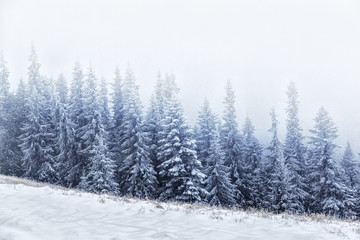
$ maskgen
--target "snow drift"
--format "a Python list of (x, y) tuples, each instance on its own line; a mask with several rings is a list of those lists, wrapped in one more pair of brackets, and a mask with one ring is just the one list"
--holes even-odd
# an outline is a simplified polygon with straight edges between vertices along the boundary
[(318, 216), (307, 217), (303, 216), (275, 215), (262, 212), (247, 212), (235, 210), (228, 210), (203, 206), (172, 203), (162, 203), (135, 199), (92, 194), (45, 184), (37, 183), (16, 178), (0, 176), (0, 240), (21, 239), (21, 240), (62, 239), (204, 239), (208, 240), (215, 239), (304, 239), (360, 239), (360, 222), (344, 221)]

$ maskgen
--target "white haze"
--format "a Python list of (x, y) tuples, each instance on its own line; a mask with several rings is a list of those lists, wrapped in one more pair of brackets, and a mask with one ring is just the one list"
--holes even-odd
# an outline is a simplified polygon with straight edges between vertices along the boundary
[(339, 128), (339, 144), (343, 146), (348, 139), (356, 152), (360, 152), (360, 113), (359, 109), (360, 89), (360, 2), (343, 0), (303, 1), (208, 1), (130, 0), (126, 1), (54, 0), (0, 0), (0, 48), (4, 54), (11, 72), (10, 79), (14, 88), (21, 77), (26, 79), (26, 75), (31, 42), (35, 43), (40, 60), (42, 73), (54, 77), (63, 72), (69, 81), (76, 58), (86, 67), (91, 62), (98, 76), (111, 80), (115, 66), (119, 66), (123, 72), (129, 63), (137, 77), (144, 106), (149, 101), (158, 71), (175, 73), (180, 88), (186, 114), (194, 124), (202, 100), (207, 97), (214, 110), (220, 114), (223, 110), (224, 85), (229, 78), (233, 83), (237, 98), (236, 107), (239, 125), (243, 124), (245, 117), (250, 116), (257, 130), (255, 134), (266, 143), (268, 136), (267, 130), (270, 126), (269, 110), (273, 107), (277, 110), (283, 134), (285, 130), (286, 87), (291, 80), (296, 83), (300, 97), (300, 119), (306, 135), (320, 106), (325, 106)]

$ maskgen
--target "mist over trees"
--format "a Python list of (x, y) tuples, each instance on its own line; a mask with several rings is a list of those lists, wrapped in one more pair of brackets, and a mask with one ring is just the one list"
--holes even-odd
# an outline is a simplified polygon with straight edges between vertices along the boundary
[(196, 126), (191, 126), (184, 113), (174, 75), (158, 75), (148, 109), (143, 110), (134, 73), (130, 67), (123, 72), (115, 68), (111, 86), (107, 86), (106, 81), (98, 78), (92, 65), (85, 70), (78, 61), (74, 65), (69, 87), (62, 74), (55, 80), (42, 75), (36, 52), (32, 47), (30, 56), (26, 81), (21, 80), (16, 91), (10, 92), (9, 73), (4, 56), (0, 56), (0, 173), (94, 192), (166, 201), (173, 201), (250, 209), (261, 209), (277, 213), (284, 212), (298, 214), (320, 213), (341, 218), (360, 217), (360, 158), (352, 152), (350, 142), (346, 146), (342, 159), (335, 159), (335, 152), (340, 149), (334, 142), (337, 137), (337, 129), (328, 112), (322, 106), (314, 119), (314, 125), (307, 137), (300, 126), (298, 93), (294, 83), (290, 83), (287, 92), (288, 100), (286, 126), (286, 135), (284, 141), (279, 138), (276, 112), (272, 109), (269, 119), (269, 143), (262, 145), (255, 135), (255, 129), (250, 118), (246, 116), (243, 126), (239, 127), (235, 107), (236, 95), (230, 81), (226, 83), (224, 95), (224, 112), (220, 115), (213, 112), (207, 99), (201, 105)]

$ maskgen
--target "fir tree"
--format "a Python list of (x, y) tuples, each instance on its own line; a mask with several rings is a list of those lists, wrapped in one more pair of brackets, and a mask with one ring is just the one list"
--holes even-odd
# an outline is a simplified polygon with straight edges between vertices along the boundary
[(9, 75), (9, 71), (7, 67), (6, 62), (2, 53), (0, 53), (0, 122), (1, 126), (7, 125), (6, 124), (6, 122), (8, 113), (6, 107), (7, 109), (7, 102), (9, 101), (10, 93), (9, 88), (10, 90)]
[(206, 198), (207, 202), (212, 206), (214, 205), (219, 206), (229, 207), (236, 206), (236, 202), (233, 191), (234, 187), (230, 182), (229, 173), (229, 169), (224, 164), (224, 153), (221, 148), (219, 136), (216, 134), (212, 136), (211, 144), (208, 150), (209, 155), (207, 157), (206, 161), (208, 164), (206, 169), (207, 177), (205, 181), (206, 190), (209, 193)]
[(333, 157), (337, 146), (334, 142), (337, 136), (337, 128), (326, 110), (322, 107), (319, 111), (315, 119), (315, 127), (310, 131), (312, 134), (310, 144), (312, 145), (311, 154), (309, 181), (311, 185), (311, 193), (313, 197), (311, 206), (313, 212), (339, 217), (348, 217), (354, 214), (351, 210), (354, 204), (353, 199), (349, 190), (341, 181), (338, 170), (335, 164)]
[(161, 138), (158, 143), (158, 158), (161, 163), (159, 166), (159, 172), (161, 192), (159, 199), (165, 201), (201, 202), (206, 192), (201, 186), (205, 176), (200, 172), (201, 164), (197, 159), (195, 141), (193, 138), (193, 133), (183, 114), (183, 110), (178, 100), (177, 95), (178, 89), (176, 86), (174, 76), (171, 75), (166, 78), (164, 95), (165, 111), (165, 117), (161, 123), (162, 128), (160, 132)]
[(342, 174), (342, 178), (343, 176), (346, 185), (351, 188), (358, 188), (360, 184), (360, 173), (359, 164), (356, 160), (349, 142), (347, 142), (347, 145), (342, 159), (340, 163), (343, 171)]
[[(109, 104), (108, 93), (107, 84), (104, 78), (101, 78), (100, 85), (99, 93), (98, 94), (99, 98), (99, 102), (101, 118), (102, 123), (105, 131), (104, 132), (105, 143), (107, 148), (108, 149), (112, 147), (111, 140), (110, 132), (112, 129), (112, 120), (110, 114)], [(105, 155), (113, 160), (113, 155), (109, 152), (107, 151)]]
[(208, 166), (207, 160), (210, 154), (211, 144), (213, 141), (217, 132), (217, 116), (211, 111), (208, 100), (206, 99), (205, 99), (198, 118), (198, 128), (196, 136), (196, 140), (198, 152), (198, 158), (204, 167)]
[(6, 150), (2, 156), (5, 161), (1, 167), (2, 174), (20, 177), (24, 174), (24, 170), (22, 167), (22, 162), (23, 154), (20, 147), (20, 137), (23, 133), (22, 129), (18, 126), (23, 126), (27, 118), (28, 111), (27, 102), (28, 96), (27, 87), (21, 78), (15, 93), (10, 95), (9, 101), (6, 101), (8, 107), (7, 109), (11, 110), (6, 122)]
[(9, 88), (10, 90), (9, 77), (9, 73), (4, 57), (2, 53), (0, 53), (0, 173), (7, 174), (11, 175), (11, 160), (12, 162), (11, 155), (11, 150), (10, 148), (12, 136), (9, 128), (10, 122), (9, 123), (11, 112), (10, 104), (13, 97), (10, 93)]
[(24, 155), (22, 160), (25, 173), (24, 176), (31, 179), (53, 183), (57, 181), (57, 173), (54, 168), (55, 164), (55, 160), (53, 154), (53, 145), (54, 135), (49, 103), (47, 88), (44, 85), (45, 81), (41, 77), (39, 71), (40, 65), (38, 62), (36, 53), (34, 47), (32, 47), (32, 51), (29, 59), (30, 63), (28, 70), (29, 84), (30, 88), (29, 95), (27, 100), (28, 110), (27, 118), (22, 128), (23, 134), (20, 136), (21, 140), (21, 147)]
[(225, 166), (229, 167), (230, 171), (230, 176), (231, 182), (235, 185), (235, 189), (234, 193), (237, 201), (240, 206), (244, 206), (244, 197), (241, 192), (241, 190), (244, 186), (241, 177), (241, 172), (242, 172), (240, 164), (241, 158), (241, 142), (237, 124), (236, 120), (235, 101), (235, 93), (229, 80), (225, 88), (226, 92), (226, 95), (224, 103), (225, 105), (225, 109), (223, 119), (223, 124), (221, 130), (221, 137), (222, 147), (224, 151), (225, 157)]
[(143, 130), (143, 124), (142, 119), (140, 98), (138, 92), (138, 87), (135, 82), (135, 77), (130, 69), (128, 69), (125, 76), (124, 83), (124, 90), (123, 95), (124, 109), (123, 122), (121, 127), (124, 131), (123, 140), (121, 146), (121, 153), (124, 157), (122, 164), (119, 170), (119, 174), (121, 177), (120, 185), (122, 194), (129, 195), (141, 198), (154, 198), (156, 193), (157, 180), (156, 179), (156, 174), (149, 156), (148, 148)]
[[(158, 74), (154, 93), (151, 97), (150, 102), (150, 106), (147, 113), (144, 128), (147, 138), (147, 144), (149, 147), (149, 156), (154, 166), (154, 169), (157, 170), (160, 163), (157, 157), (158, 151), (158, 142), (161, 137), (159, 133), (161, 129), (161, 122), (164, 118), (164, 83), (159, 72)], [(157, 171), (157, 179), (159, 177)]]
[(122, 128), (124, 121), (124, 112), (123, 89), (123, 85), (120, 71), (117, 67), (115, 70), (115, 76), (112, 85), (112, 103), (113, 117), (111, 120), (111, 127), (109, 133), (109, 149), (111, 158), (115, 161), (116, 169), (115, 173), (116, 175), (116, 181), (119, 182), (121, 177), (117, 170), (121, 168), (123, 157), (121, 153), (121, 146), (123, 142), (124, 138), (124, 134), (125, 130)]
[[(93, 141), (93, 145), (92, 150), (88, 149), (90, 156), (90, 165), (88, 173), (83, 177), (80, 186), (81, 188), (92, 192), (99, 193), (118, 194), (117, 188), (118, 184), (115, 182), (114, 175), (114, 170), (115, 166), (112, 160), (106, 157), (107, 148), (104, 142), (103, 132), (102, 127), (99, 121), (93, 120), (92, 133), (94, 138)], [(97, 118), (101, 116), (99, 115), (94, 117)]]
[(3, 102), (4, 100), (10, 93), (9, 88), (10, 90), (9, 75), (9, 70), (8, 70), (4, 56), (1, 52), (0, 55), (0, 94), (0, 101)]
[(54, 115), (55, 123), (55, 127), (57, 139), (56, 140), (56, 157), (57, 169), (59, 176), (59, 184), (68, 187), (72, 185), (71, 179), (68, 179), (68, 174), (72, 167), (76, 156), (75, 131), (74, 129), (75, 125), (71, 121), (68, 110), (68, 90), (66, 82), (63, 75), (60, 75), (55, 83), (55, 117)]
[(243, 142), (241, 152), (242, 150), (243, 164), (243, 168), (242, 166), (243, 174), (242, 172), (244, 186), (242, 190), (244, 196), (245, 206), (253, 208), (259, 208), (262, 204), (262, 196), (263, 192), (261, 189), (263, 188), (262, 175), (262, 158), (261, 160), (262, 152), (262, 146), (254, 135), (254, 128), (249, 118), (246, 118), (244, 126), (242, 132), (242, 136)]
[(73, 157), (69, 161), (70, 168), (65, 178), (68, 183), (70, 187), (77, 187), (81, 180), (81, 178), (85, 171), (86, 159), (82, 155), (81, 150), (82, 152), (81, 137), (80, 130), (87, 122), (83, 114), (85, 106), (84, 101), (84, 76), (82, 68), (78, 60), (75, 64), (73, 71), (70, 92), (70, 96), (68, 106), (69, 117), (70, 121), (74, 124), (74, 134), (75, 152)]
[(108, 101), (109, 103), (108, 97), (108, 93), (107, 84), (104, 78), (101, 78), (99, 95), (99, 99), (100, 103), (102, 120), (104, 126), (107, 131), (110, 129), (111, 125), (110, 118), (111, 120), (109, 106)]
[(117, 183), (115, 182), (114, 169), (114, 162), (106, 156), (107, 151), (106, 140), (106, 131), (102, 122), (102, 118), (101, 114), (102, 108), (100, 104), (96, 83), (96, 77), (93, 71), (92, 67), (90, 67), (86, 78), (83, 103), (84, 103), (83, 116), (87, 123), (79, 129), (81, 144), (81, 152), (82, 156), (85, 160), (85, 170), (83, 171), (83, 175), (81, 179), (80, 188), (93, 192), (104, 193), (117, 193)]
[(269, 151), (268, 158), (268, 162), (266, 167), (267, 177), (266, 188), (267, 186), (267, 192), (265, 196), (265, 203), (267, 210), (272, 211), (276, 213), (280, 213), (288, 210), (288, 190), (285, 165), (282, 145), (278, 137), (278, 123), (275, 112), (273, 109), (270, 115), (271, 115), (272, 123), (272, 127), (269, 131), (272, 133), (272, 137), (270, 145), (267, 149)]
[[(349, 193), (354, 200), (355, 200), (355, 203), (360, 201), (360, 166), (359, 161), (356, 160), (349, 142), (348, 142), (342, 159), (340, 163), (341, 165), (341, 177), (343, 180), (343, 182), (347, 188), (349, 188), (350, 192)], [(355, 205), (352, 209), (353, 211), (357, 213), (358, 216), (360, 216), (360, 207)]]
[(286, 126), (287, 130), (284, 148), (285, 166), (287, 170), (287, 177), (289, 186), (288, 201), (288, 207), (287, 211), (294, 213), (303, 213), (305, 210), (304, 206), (307, 196), (305, 180), (305, 155), (306, 149), (302, 142), (304, 138), (302, 134), (302, 130), (299, 123), (298, 114), (298, 95), (297, 90), (294, 83), (292, 81), (288, 88), (287, 94), (288, 98), (288, 106), (286, 110), (287, 114)]

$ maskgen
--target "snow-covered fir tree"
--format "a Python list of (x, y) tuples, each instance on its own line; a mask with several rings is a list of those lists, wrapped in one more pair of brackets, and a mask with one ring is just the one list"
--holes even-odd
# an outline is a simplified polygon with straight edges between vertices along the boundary
[(20, 145), (20, 137), (23, 133), (21, 126), (25, 124), (26, 118), (27, 120), (28, 108), (27, 104), (28, 94), (27, 87), (22, 79), (20, 79), (17, 89), (15, 93), (10, 95), (10, 100), (5, 102), (8, 103), (8, 108), (12, 112), (6, 116), (8, 116), (6, 123), (6, 151), (3, 156), (5, 160), (4, 164), (6, 164), (2, 166), (2, 174), (10, 175), (19, 177), (24, 175), (24, 169), (22, 166), (22, 162), (23, 154)]
[(201, 171), (201, 163), (197, 158), (195, 141), (193, 136), (193, 132), (184, 116), (182, 107), (177, 97), (178, 89), (176, 85), (174, 76), (168, 75), (165, 80), (164, 96), (165, 110), (165, 117), (161, 123), (162, 128), (160, 132), (161, 138), (158, 143), (158, 158), (161, 163), (159, 166), (159, 175), (161, 191), (159, 199), (165, 201), (202, 202), (206, 192), (201, 186), (205, 175)]
[[(0, 125), (3, 129), (6, 124), (5, 123), (7, 119), (8, 110), (6, 109), (7, 107), (7, 102), (9, 98), (10, 92), (9, 73), (4, 56), (1, 52), (0, 55)], [(1, 132), (5, 131), (1, 128)]]
[(7, 97), (10, 93), (9, 72), (8, 68), (6, 64), (5, 58), (3, 54), (4, 53), (0, 53), (0, 92), (0, 101), (3, 102), (5, 97)]
[(108, 88), (106, 80), (103, 78), (101, 78), (98, 95), (99, 97), (100, 112), (102, 119), (102, 123), (105, 130), (104, 132), (104, 136), (106, 144), (108, 151), (106, 152), (106, 156), (114, 160), (112, 157), (113, 157), (112, 153), (109, 150), (112, 146), (110, 132), (113, 125), (110, 112), (108, 94)]
[(212, 137), (210, 145), (208, 151), (208, 155), (206, 158), (207, 166), (206, 171), (207, 177), (205, 181), (205, 189), (207, 190), (208, 194), (206, 198), (207, 202), (212, 206), (214, 205), (218, 206), (231, 207), (237, 205), (234, 195), (234, 186), (231, 184), (229, 176), (229, 169), (224, 164), (224, 153), (222, 149), (220, 144), (220, 140), (219, 135), (215, 133)]
[(103, 78), (101, 78), (100, 84), (99, 95), (99, 99), (100, 103), (102, 120), (104, 126), (107, 131), (110, 129), (111, 125), (111, 119), (109, 105), (108, 94), (108, 90), (106, 80)]
[(266, 189), (266, 193), (264, 198), (265, 204), (267, 210), (272, 211), (276, 213), (280, 213), (288, 210), (288, 181), (286, 177), (286, 173), (285, 162), (284, 158), (283, 147), (278, 137), (278, 122), (275, 111), (273, 109), (270, 114), (272, 121), (272, 126), (270, 130), (272, 136), (270, 144), (267, 149), (269, 152), (267, 158), (268, 158), (268, 162), (266, 166), (267, 180), (265, 183)]
[(119, 170), (121, 194), (125, 195), (129, 195), (141, 198), (149, 198), (151, 199), (155, 197), (157, 184), (156, 174), (149, 156), (149, 149), (147, 145), (146, 136), (143, 130), (142, 112), (142, 108), (138, 91), (138, 87), (135, 81), (135, 77), (132, 71), (128, 68), (125, 74), (123, 89), (123, 102), (124, 110), (123, 121), (121, 128), (124, 132), (121, 146), (120, 147), (123, 158)]
[(20, 137), (21, 145), (20, 144), (23, 154), (22, 165), (25, 172), (24, 177), (31, 179), (53, 183), (57, 182), (57, 173), (55, 167), (55, 159), (53, 155), (54, 139), (52, 116), (50, 109), (51, 108), (48, 97), (48, 90), (46, 86), (46, 82), (42, 78), (39, 71), (40, 67), (34, 47), (31, 48), (30, 65), (28, 69), (29, 93), (27, 100), (27, 104), (29, 112), (27, 113), (26, 120), (22, 128), (23, 133)]
[(72, 122), (69, 115), (68, 106), (68, 88), (66, 82), (63, 75), (60, 75), (55, 83), (55, 90), (54, 94), (55, 102), (55, 109), (54, 114), (56, 137), (56, 161), (57, 165), (56, 168), (58, 172), (59, 176), (59, 184), (68, 187), (72, 185), (71, 179), (68, 179), (68, 174), (74, 164), (74, 161), (76, 157), (76, 153), (75, 132), (74, 128), (75, 126)]
[(164, 81), (159, 72), (158, 74), (154, 92), (150, 100), (150, 105), (147, 113), (145, 122), (144, 127), (144, 131), (146, 132), (147, 140), (147, 144), (149, 147), (149, 156), (154, 166), (154, 168), (157, 173), (157, 179), (158, 177), (158, 167), (160, 163), (157, 156), (158, 150), (158, 142), (161, 137), (159, 133), (161, 129), (161, 122), (164, 118)]
[[(19, 126), (22, 126), (24, 119), (24, 108), (26, 95), (24, 95), (20, 99), (20, 95), (11, 93), (10, 91), (9, 72), (3, 53), (0, 53), (0, 173), (3, 174), (15, 176), (22, 176), (21, 165), (21, 159), (22, 155), (21, 150), (18, 145), (19, 145), (18, 137), (21, 135), (21, 130)], [(24, 88), (19, 91), (25, 91), (25, 88)]]
[(355, 200), (355, 206), (353, 207), (353, 211), (357, 213), (358, 216), (360, 216), (360, 206), (357, 206), (357, 204), (360, 200), (360, 160), (356, 159), (353, 153), (351, 146), (349, 142), (347, 142), (347, 145), (345, 149), (343, 157), (340, 163), (341, 167), (341, 178), (342, 178), (345, 185), (351, 190), (350, 194)]
[(106, 156), (107, 150), (106, 135), (106, 131), (102, 122), (102, 118), (101, 114), (102, 108), (100, 104), (96, 83), (97, 79), (91, 66), (86, 77), (83, 99), (84, 106), (82, 114), (87, 123), (79, 129), (81, 144), (81, 153), (86, 162), (85, 169), (79, 185), (81, 188), (89, 191), (101, 193), (112, 193), (116, 194), (118, 185), (115, 180), (114, 170), (115, 166), (113, 161)]
[[(122, 162), (123, 157), (121, 154), (121, 149), (120, 147), (122, 143), (123, 139), (124, 131), (122, 128), (124, 120), (124, 113), (123, 90), (123, 86), (121, 74), (119, 68), (116, 68), (114, 72), (114, 78), (112, 84), (112, 90), (111, 95), (113, 116), (110, 120), (109, 141), (108, 145), (109, 145), (110, 156), (114, 160), (117, 167), (115, 168), (119, 169)], [(115, 170), (117, 182), (121, 181), (116, 171)]]
[(242, 136), (243, 142), (241, 150), (242, 152), (242, 165), (243, 163), (242, 170), (243, 170), (242, 175), (243, 187), (240, 191), (244, 194), (245, 207), (252, 208), (258, 208), (262, 206), (263, 185), (264, 185), (263, 181), (262, 166), (263, 168), (262, 157), (262, 147), (258, 140), (254, 135), (254, 128), (250, 119), (247, 117), (244, 125), (242, 131)]
[(81, 180), (81, 178), (85, 172), (86, 160), (82, 155), (81, 150), (82, 152), (81, 138), (80, 129), (85, 125), (87, 121), (84, 116), (84, 109), (85, 105), (83, 101), (84, 101), (84, 76), (82, 68), (78, 60), (73, 69), (70, 90), (70, 95), (68, 105), (69, 116), (70, 121), (74, 124), (74, 128), (75, 156), (71, 159), (69, 159), (70, 170), (68, 172), (65, 178), (71, 187), (77, 187)]
[(218, 122), (217, 116), (213, 113), (210, 107), (207, 99), (205, 99), (198, 116), (197, 126), (198, 128), (196, 132), (196, 141), (198, 153), (198, 160), (202, 163), (203, 167), (207, 167), (209, 165), (206, 161), (210, 155), (211, 143), (212, 144), (216, 134), (217, 134)]
[(287, 114), (286, 126), (287, 130), (284, 148), (285, 166), (287, 170), (287, 177), (289, 186), (288, 199), (288, 207), (287, 211), (295, 213), (303, 213), (305, 210), (305, 202), (308, 195), (307, 192), (307, 187), (305, 181), (305, 175), (306, 171), (305, 158), (306, 148), (302, 142), (304, 138), (302, 134), (302, 130), (300, 126), (298, 115), (298, 103), (299, 105), (298, 97), (298, 93), (294, 83), (292, 81), (289, 86), (287, 91), (288, 101), (288, 105), (286, 110)]
[(230, 170), (230, 177), (231, 181), (235, 186), (234, 194), (237, 201), (240, 206), (244, 206), (244, 197), (241, 192), (242, 187), (243, 189), (243, 184), (240, 173), (242, 172), (240, 163), (241, 161), (241, 140), (236, 120), (235, 99), (235, 94), (232, 86), (230, 81), (228, 81), (225, 88), (226, 92), (225, 101), (224, 99), (225, 108), (223, 118), (223, 124), (221, 128), (221, 141), (225, 156), (225, 164)]
[(357, 188), (360, 184), (360, 176), (359, 161), (355, 159), (355, 157), (350, 144), (348, 141), (345, 149), (343, 157), (340, 163), (342, 168), (342, 176), (347, 186), (353, 188)]
[(9, 123), (11, 112), (10, 103), (11, 105), (12, 96), (9, 91), (10, 87), (9, 79), (9, 71), (7, 67), (6, 62), (2, 53), (0, 53), (0, 173), (5, 174), (10, 174), (12, 166), (11, 161), (12, 161), (11, 157), (10, 142), (11, 135), (9, 127)]
[(311, 150), (311, 157), (309, 171), (309, 182), (311, 185), (311, 195), (313, 196), (311, 206), (312, 213), (322, 213), (337, 217), (348, 217), (354, 214), (352, 210), (354, 203), (351, 192), (342, 182), (339, 175), (339, 172), (335, 164), (334, 157), (335, 150), (337, 146), (334, 142), (337, 136), (337, 129), (334, 123), (325, 109), (321, 107), (315, 119), (315, 127), (309, 131), (313, 134), (310, 138)]
[(57, 141), (57, 133), (56, 131), (57, 121), (55, 117), (56, 101), (54, 91), (54, 83), (53, 79), (43, 76), (41, 79), (42, 89), (41, 93), (43, 97), (42, 111), (47, 123), (48, 123), (47, 138), (42, 139), (47, 142), (46, 143), (47, 146), (51, 147), (51, 153), (49, 152), (53, 158), (55, 171), (56, 171), (56, 183), (59, 177), (58, 173), (58, 169), (56, 169), (57, 163), (56, 152), (58, 148), (56, 141)]

